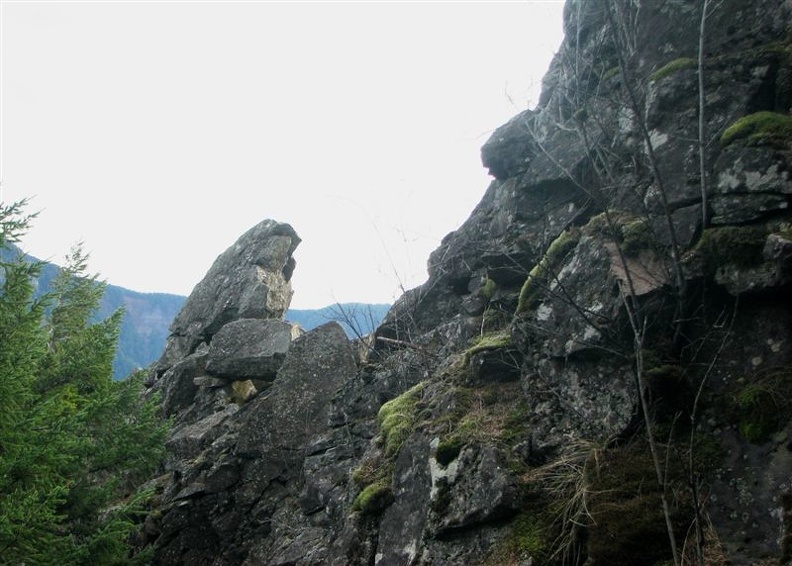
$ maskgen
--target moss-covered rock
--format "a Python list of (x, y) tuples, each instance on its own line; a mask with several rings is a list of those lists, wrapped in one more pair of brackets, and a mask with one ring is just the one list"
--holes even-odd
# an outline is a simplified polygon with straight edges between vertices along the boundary
[(487, 300), (491, 300), (493, 297), (497, 289), (497, 283), (492, 279), (488, 277), (485, 281), (483, 287), (482, 285), (481, 293)]
[(557, 269), (564, 258), (577, 244), (580, 238), (580, 231), (576, 229), (569, 229), (561, 233), (550, 245), (541, 260), (532, 268), (521, 289), (516, 313), (519, 314), (529, 309), (539, 294), (546, 285), (553, 271)]
[(418, 414), (417, 407), (426, 383), (421, 382), (399, 396), (383, 404), (378, 413), (378, 422), (385, 441), (385, 453), (391, 457), (397, 453), (413, 429)]
[(668, 63), (656, 71), (650, 76), (650, 80), (654, 81), (658, 81), (673, 74), (683, 70), (697, 68), (698, 63), (695, 59), (688, 57), (680, 57)]
[(437, 445), (435, 458), (440, 465), (444, 466), (448, 466), (453, 460), (457, 458), (461, 450), (463, 443), (460, 438), (450, 438), (450, 439), (442, 441)]
[(367, 486), (360, 492), (354, 501), (351, 509), (364, 515), (375, 515), (379, 513), (394, 501), (394, 496), (389, 479), (383, 479)]
[(512, 343), (511, 333), (507, 331), (498, 331), (479, 336), (474, 339), (472, 345), (464, 352), (463, 359), (463, 364), (468, 365), (472, 357), (478, 354), (488, 351), (501, 349), (510, 347)]
[(720, 140), (723, 146), (727, 146), (738, 140), (746, 140), (750, 144), (755, 144), (759, 142), (763, 142), (783, 147), (788, 146), (792, 140), (792, 116), (775, 112), (761, 111), (740, 118), (726, 129), (723, 133)]
[(499, 542), (485, 562), (485, 566), (496, 566), (528, 563), (533, 564), (545, 564), (550, 555), (549, 531), (543, 516), (535, 510), (528, 510), (515, 517), (511, 522), (508, 534)]
[(619, 244), (623, 253), (630, 256), (638, 255), (641, 251), (658, 247), (658, 238), (653, 232), (649, 219), (623, 210), (613, 209), (594, 216), (589, 221), (581, 230), (584, 234), (615, 242)]
[[(628, 564), (636, 566), (653, 566), (658, 563), (673, 558), (660, 498), (660, 489), (649, 451), (644, 442), (629, 446), (607, 450), (600, 455), (596, 466), (590, 468), (591, 493), (588, 508), (592, 521), (588, 527), (588, 564), (595, 566), (618, 564)], [(688, 524), (689, 513), (683, 500), (672, 501), (672, 520), (678, 541), (684, 540)], [(668, 497), (675, 493), (682, 497), (685, 492), (680, 487), (684, 484), (669, 481)], [(679, 470), (669, 469), (670, 478), (681, 477)]]
[(649, 223), (646, 219), (638, 219), (626, 223), (622, 227), (622, 237), (623, 235), (622, 248), (623, 252), (628, 255), (637, 255), (640, 251), (652, 248), (656, 246), (656, 239)]
[(693, 249), (691, 257), (696, 257), (701, 263), (705, 273), (711, 275), (715, 273), (716, 269), (724, 265), (729, 264), (745, 268), (759, 265), (763, 260), (762, 252), (768, 232), (764, 226), (728, 226), (711, 228), (704, 230), (699, 240)]
[(740, 432), (749, 442), (756, 443), (764, 442), (781, 429), (789, 420), (789, 413), (792, 408), (792, 367), (770, 369), (753, 376), (740, 386), (732, 395), (732, 402)]

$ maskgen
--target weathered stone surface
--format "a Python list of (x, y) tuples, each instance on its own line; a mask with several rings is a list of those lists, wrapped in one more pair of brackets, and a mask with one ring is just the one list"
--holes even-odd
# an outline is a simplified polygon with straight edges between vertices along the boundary
[[(604, 242), (584, 236), (568, 260), (550, 280), (543, 291), (543, 299), (536, 309), (527, 314), (521, 326), (527, 335), (538, 336), (542, 343), (541, 351), (549, 355), (563, 357), (584, 350), (598, 349), (605, 341), (615, 318), (623, 305), (619, 289), (621, 284), (628, 287), (620, 260)], [(634, 286), (655, 281), (651, 276), (640, 274), (636, 265), (630, 272)], [(600, 289), (595, 294), (591, 289)]]
[(194, 382), (194, 376), (201, 374), (205, 365), (206, 357), (206, 352), (196, 352), (179, 361), (170, 367), (161, 378), (158, 388), (163, 392), (163, 408), (166, 417), (190, 406), (193, 402), (198, 387)]
[[(252, 563), (280, 564), (293, 562), (307, 564), (324, 561), (329, 516), (343, 519), (348, 496), (347, 482), (354, 452), (349, 444), (348, 434), (321, 436), (326, 430), (332, 397), (337, 389), (357, 373), (353, 352), (345, 332), (337, 323), (330, 323), (301, 336), (291, 345), (273, 383), (264, 396), (243, 399), (235, 398), (233, 384), (253, 384), (248, 380), (231, 382), (224, 408), (177, 427), (168, 439), (166, 468), (175, 472), (161, 495), (170, 509), (155, 525), (148, 524), (148, 531), (158, 537), (156, 561), (161, 564), (181, 564), (185, 560), (199, 560), (198, 555), (215, 557), (237, 565), (246, 557)], [(256, 337), (266, 328), (288, 347), (291, 325), (275, 321), (244, 321), (233, 325), (231, 335), (243, 340), (247, 329)], [(296, 529), (305, 534), (287, 542), (282, 535)], [(227, 360), (234, 360), (233, 354), (226, 350)], [(195, 541), (196, 528), (203, 538)]]
[(310, 438), (326, 428), (329, 415), (329, 402), (338, 388), (355, 375), (356, 367), (349, 340), (340, 325), (330, 322), (298, 338), (291, 347), (272, 387), (264, 398), (255, 401), (246, 409), (237, 449), (238, 454), (250, 456), (278, 450), (290, 451), (302, 445)]
[(415, 563), (418, 557), (429, 511), (429, 496), (431, 489), (431, 478), (429, 470), (429, 444), (426, 438), (418, 437), (409, 439), (396, 462), (396, 470), (394, 474), (394, 492), (396, 496), (396, 502), (385, 510), (380, 525), (380, 533), (375, 564), (379, 566), (404, 566)]
[(210, 374), (222, 377), (241, 379), (247, 378), (272, 379), (283, 361), (292, 339), (292, 325), (280, 320), (239, 319), (223, 326), (214, 336), (208, 350), (206, 361), (206, 371)]
[(171, 336), (162, 359), (155, 367), (155, 372), (162, 374), (169, 364), (193, 352), (201, 342), (208, 343), (217, 331), (227, 323), (240, 318), (281, 318), (288, 308), (292, 294), (290, 281), (295, 265), (292, 255), (300, 240), (290, 225), (270, 220), (265, 220), (249, 230), (235, 243), (218, 257), (202, 281), (198, 283), (171, 326)]
[(532, 111), (525, 111), (514, 117), (506, 124), (499, 127), (484, 145), (481, 151), (483, 164), (496, 179), (504, 179), (524, 173), (529, 167), (532, 155), (537, 150), (529, 126), (532, 122)]
[(436, 523), (431, 527), (437, 535), (445, 535), (454, 531), (468, 529), (474, 525), (497, 521), (515, 514), (520, 507), (516, 479), (510, 472), (496, 449), (491, 446), (465, 448), (451, 465), (454, 469), (452, 474), (439, 474), (437, 469), (440, 465), (434, 457), (429, 462), (432, 473), (432, 518), (436, 518)]
[(790, 206), (790, 198), (786, 196), (777, 194), (731, 194), (722, 196), (716, 196), (711, 199), (711, 204), (714, 215), (711, 222), (715, 225), (727, 225), (740, 224), (758, 220), (771, 214), (788, 210)]
[(212, 443), (223, 432), (219, 425), (235, 412), (233, 406), (229, 406), (228, 410), (211, 414), (193, 424), (178, 428), (172, 433), (167, 442), (169, 456), (177, 460), (190, 460), (196, 457)]
[(554, 453), (573, 439), (582, 438), (604, 441), (617, 436), (628, 429), (638, 406), (638, 401), (634, 373), (630, 363), (617, 359), (595, 356), (589, 359), (558, 359), (546, 358), (536, 360), (522, 379), (522, 385), (530, 410), (530, 460), (542, 461), (546, 455)]

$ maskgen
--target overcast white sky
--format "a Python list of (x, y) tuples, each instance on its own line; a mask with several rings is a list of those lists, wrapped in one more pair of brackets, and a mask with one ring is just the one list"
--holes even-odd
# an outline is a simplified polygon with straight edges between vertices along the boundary
[(91, 255), (90, 267), (109, 282), (138, 291), (189, 294), (217, 257), (250, 227), (267, 217), (292, 224), (303, 240), (296, 253), (293, 308), (314, 308), (338, 301), (392, 302), (402, 291), (425, 281), (428, 254), (467, 218), (491, 181), (481, 163), (479, 149), (496, 127), (538, 100), (541, 79), (561, 39), (562, 2), (143, 2), (43, 2), (0, 0), (2, 59), (0, 83), (2, 196), (8, 202), (31, 196), (29, 211), (42, 211), (22, 245), (30, 254), (58, 263), (78, 240)]

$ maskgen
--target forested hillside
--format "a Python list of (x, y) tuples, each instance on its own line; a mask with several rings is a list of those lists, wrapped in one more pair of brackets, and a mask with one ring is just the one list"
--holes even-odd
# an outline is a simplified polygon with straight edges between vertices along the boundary
[[(0, 466), (0, 564), (68, 565), (129, 563), (128, 542), (134, 523), (149, 495), (135, 490), (161, 464), (167, 425), (160, 417), (158, 396), (144, 397), (141, 375), (122, 381), (114, 381), (112, 364), (121, 321), (120, 310), (98, 320), (97, 313), (106, 287), (88, 274), (85, 257), (77, 247), (63, 270), (46, 282), (52, 292), (42, 295), (36, 292), (35, 283), (42, 281), (42, 267), (14, 253), (5, 253), (0, 260)], [(30, 218), (25, 215), (23, 203), (0, 205), (0, 249), (26, 232)]]
[[(94, 315), (95, 320), (102, 320), (119, 309), (124, 308), (124, 314), (121, 320), (118, 345), (113, 364), (114, 379), (123, 379), (136, 370), (147, 367), (161, 355), (168, 333), (168, 326), (184, 303), (185, 297), (177, 295), (158, 293), (141, 293), (114, 285), (107, 284), (98, 309)], [(52, 284), (61, 271), (61, 267), (52, 262), (44, 262), (32, 256), (25, 254), (24, 261), (41, 264), (34, 282), (34, 296), (39, 297), (52, 290)], [(9, 246), (0, 251), (0, 257), (4, 261), (10, 261), (20, 253), (20, 249), (14, 246)]]

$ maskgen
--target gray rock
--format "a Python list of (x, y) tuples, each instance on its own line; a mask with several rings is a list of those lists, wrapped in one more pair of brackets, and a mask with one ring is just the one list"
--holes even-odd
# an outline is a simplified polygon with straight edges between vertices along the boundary
[(395, 464), (396, 468), (394, 475), (394, 492), (397, 500), (386, 509), (380, 524), (378, 546), (375, 564), (379, 566), (405, 566), (416, 563), (420, 552), (423, 535), (427, 525), (431, 488), (431, 477), (429, 469), (429, 444), (426, 438), (414, 437), (409, 440), (401, 451)]
[(534, 140), (530, 130), (532, 119), (532, 111), (526, 111), (511, 119), (507, 124), (498, 127), (481, 149), (482, 163), (496, 179), (504, 179), (518, 175), (525, 172), (529, 168), (532, 156), (536, 150)]
[(432, 507), (433, 531), (438, 535), (446, 535), (455, 531), (468, 529), (474, 525), (501, 520), (515, 514), (519, 508), (518, 491), (515, 478), (509, 471), (497, 450), (491, 446), (465, 448), (455, 462), (453, 474), (442, 474), (441, 479), (436, 479), (438, 463), (433, 459), (429, 462), (433, 472)]
[(292, 451), (302, 446), (314, 435), (325, 429), (329, 417), (330, 401), (338, 388), (355, 375), (356, 369), (353, 352), (348, 339), (341, 326), (336, 323), (328, 323), (298, 338), (291, 346), (272, 386), (264, 397), (257, 398), (246, 408), (237, 448), (238, 454), (252, 456), (281, 451)]
[(175, 363), (165, 373), (158, 384), (158, 388), (163, 392), (163, 407), (165, 416), (169, 416), (188, 407), (193, 403), (198, 387), (194, 382), (194, 377), (201, 374), (205, 366), (206, 358), (205, 352), (196, 352)]
[(171, 326), (171, 334), (163, 357), (154, 368), (155, 374), (161, 375), (171, 364), (194, 351), (202, 342), (208, 344), (214, 335), (227, 323), (240, 318), (282, 318), (288, 308), (292, 294), (290, 281), (295, 265), (292, 254), (301, 241), (290, 225), (270, 220), (265, 220), (246, 232), (230, 247), (217, 258), (204, 278), (196, 286)]
[(206, 371), (210, 374), (221, 377), (241, 379), (252, 378), (272, 380), (283, 361), (292, 339), (292, 324), (278, 320), (241, 319), (226, 324), (215, 334), (209, 347), (206, 362)]

